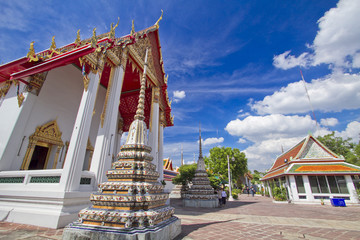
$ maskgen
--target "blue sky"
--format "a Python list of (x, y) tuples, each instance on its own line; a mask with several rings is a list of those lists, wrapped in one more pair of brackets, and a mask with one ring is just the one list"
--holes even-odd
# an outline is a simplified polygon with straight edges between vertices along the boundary
[[(249, 169), (263, 171), (269, 168), (276, 157), (306, 136), (310, 132), (317, 136), (335, 131), (337, 135), (359, 141), (360, 125), (360, 14), (360, 0), (345, 0), (335, 1), (323, 0), (283, 1), (279, 0), (265, 1), (132, 1), (0, 1), (0, 62), (5, 63), (27, 55), (30, 41), (35, 41), (35, 50), (40, 51), (49, 48), (53, 34), (59, 47), (73, 41), (79, 28), (83, 39), (91, 36), (93, 27), (97, 27), (97, 34), (108, 32), (111, 23), (120, 18), (120, 24), (116, 31), (117, 38), (127, 34), (131, 31), (131, 19), (135, 20), (135, 30), (141, 30), (154, 24), (164, 9), (163, 19), (160, 23), (160, 36), (165, 68), (169, 76), (168, 89), (172, 104), (172, 112), (175, 117), (175, 126), (166, 129), (164, 136), (164, 157), (171, 157), (176, 165), (180, 164), (181, 145), (183, 148), (185, 162), (191, 162), (198, 157), (198, 128), (201, 121), (204, 155), (208, 155), (210, 148), (217, 146), (238, 148), (247, 154)], [(300, 73), (301, 68), (317, 122), (315, 122)]]

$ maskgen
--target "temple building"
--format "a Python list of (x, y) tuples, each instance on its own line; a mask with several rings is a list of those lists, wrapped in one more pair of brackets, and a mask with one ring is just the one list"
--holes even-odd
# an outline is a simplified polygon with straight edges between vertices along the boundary
[(273, 191), (274, 187), (281, 187), (286, 189), (287, 200), (293, 203), (330, 203), (330, 199), (335, 198), (339, 198), (344, 199), (346, 203), (355, 204), (359, 204), (359, 198), (356, 190), (360, 191), (359, 183), (360, 167), (347, 163), (343, 156), (338, 156), (321, 143), (321, 142), (311, 135), (309, 135), (293, 147), (287, 151), (283, 153), (277, 158), (268, 172), (261, 180), (272, 198), (274, 195)]
[(179, 172), (179, 168), (175, 169), (174, 169), (173, 165), (173, 161), (169, 158), (164, 159), (163, 173), (164, 177), (165, 191), (170, 193), (169, 197), (172, 198), (179, 198), (181, 197), (180, 194), (181, 185), (177, 185), (173, 184), (172, 179), (176, 177), (176, 176), (180, 174)]
[(183, 199), (183, 205), (186, 207), (198, 207), (213, 208), (218, 207), (219, 202), (218, 201), (218, 195), (214, 194), (214, 190), (210, 183), (205, 167), (205, 163), (202, 156), (201, 137), (201, 130), (199, 130), (199, 155), (197, 165), (197, 169), (196, 169), (194, 178), (192, 180), (192, 185), (185, 195)]
[(163, 160), (163, 172), (164, 180), (167, 182), (171, 182), (173, 178), (177, 176), (179, 174), (178, 169), (174, 169), (172, 160), (169, 158), (167, 158)]
[[(120, 141), (123, 133), (129, 132), (137, 110), (141, 79), (145, 77), (144, 110), (144, 121), (148, 138), (148, 143), (155, 170), (160, 173), (157, 181), (163, 179), (162, 169), (163, 165), (163, 132), (165, 127), (172, 126), (171, 106), (167, 91), (167, 79), (165, 75), (159, 35), (159, 24), (160, 18), (152, 27), (136, 32), (133, 24), (130, 34), (119, 38), (115, 38), (115, 30), (118, 25), (111, 24), (110, 32), (100, 35), (94, 30), (91, 38), (82, 40), (78, 30), (75, 41), (58, 49), (53, 36), (50, 48), (41, 52), (35, 52), (35, 42), (31, 43), (27, 56), (0, 66), (0, 217), (5, 221), (29, 224), (53, 228), (60, 228), (77, 219), (80, 210), (90, 206), (90, 194), (97, 191), (98, 185), (106, 181), (106, 172), (117, 159), (120, 148)], [(147, 64), (143, 61), (148, 48)], [(144, 75), (145, 64), (148, 69)]]

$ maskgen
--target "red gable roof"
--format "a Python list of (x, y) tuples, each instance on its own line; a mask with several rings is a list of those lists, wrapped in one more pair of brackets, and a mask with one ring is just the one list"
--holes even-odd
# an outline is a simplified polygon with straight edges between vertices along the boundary
[[(56, 49), (56, 53), (50, 54), (50, 49), (35, 54), (40, 59), (37, 61), (31, 61), (26, 57), (14, 61), (0, 66), (0, 83), (9, 80), (16, 79), (28, 85), (27, 77), (39, 73), (48, 71), (55, 68), (70, 64), (74, 64), (81, 68), (79, 58), (89, 54), (95, 51), (96, 47), (101, 47), (105, 49), (122, 48), (126, 46), (135, 44), (143, 39), (147, 38), (151, 48), (151, 53), (152, 59), (148, 59), (153, 63), (154, 70), (153, 74), (158, 86), (161, 89), (160, 94), (161, 107), (165, 114), (165, 120), (166, 126), (173, 126), (173, 120), (171, 114), (171, 107), (168, 100), (167, 91), (167, 84), (165, 80), (165, 76), (161, 54), (161, 49), (159, 37), (158, 26), (156, 25), (148, 28), (120, 38), (112, 39), (108, 38), (108, 33), (97, 36), (97, 46), (93, 47), (91, 44), (91, 39), (84, 40), (79, 44), (71, 43), (63, 47)], [(141, 64), (129, 54), (129, 59), (125, 68), (125, 75), (123, 85), (119, 110), (124, 120), (123, 131), (127, 131), (132, 121), (136, 111), (137, 104), (140, 87), (140, 71), (143, 70)], [(146, 90), (145, 115), (145, 121), (149, 128), (149, 118), (151, 106), (151, 97), (152, 99), (151, 87)], [(108, 86), (109, 77), (111, 68), (105, 64), (101, 77), (101, 84), (106, 87)], [(147, 73), (147, 82), (156, 85), (151, 77)], [(89, 71), (88, 66), (85, 71)], [(134, 64), (136, 67), (134, 71)]]
[[(317, 139), (310, 135), (309, 135), (289, 150), (278, 157), (270, 169), (267, 173), (261, 180), (265, 180), (286, 174), (288, 167), (292, 165), (292, 163), (305, 163), (316, 162), (320, 163), (329, 162), (343, 162), (346, 160), (339, 157), (320, 142)], [(318, 152), (318, 155), (313, 156), (308, 154), (313, 144), (317, 144), (315, 146), (320, 148), (322, 150), (322, 154)]]

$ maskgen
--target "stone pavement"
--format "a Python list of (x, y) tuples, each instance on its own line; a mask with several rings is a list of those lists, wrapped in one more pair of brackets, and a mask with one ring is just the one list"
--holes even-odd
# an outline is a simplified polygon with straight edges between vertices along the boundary
[(172, 204), (176, 209), (175, 213), (182, 221), (182, 233), (177, 239), (191, 240), (232, 239), (360, 239), (360, 206), (350, 206), (343, 208), (333, 207), (329, 205), (303, 205), (283, 203), (273, 203), (271, 199), (266, 197), (258, 196), (252, 197), (244, 194), (236, 201), (227, 203), (225, 207), (213, 210), (209, 209), (182, 209), (180, 200), (172, 200)]
[[(273, 203), (271, 199), (260, 196), (253, 197), (245, 195), (241, 195), (239, 199), (233, 202), (228, 202), (225, 207), (213, 209), (197, 208), (183, 208), (181, 200), (177, 199), (171, 199), (171, 205), (176, 208), (175, 214), (182, 220), (182, 234), (175, 240), (190, 240), (233, 239), (342, 239), (360, 239), (360, 206), (349, 206), (344, 208), (334, 207), (327, 205), (323, 206), (319, 205), (299, 205), (283, 203)], [(0, 222), (0, 239), (33, 239), (37, 240), (50, 239), (61, 239), (63, 229), (56, 230), (28, 225), (3, 222)]]

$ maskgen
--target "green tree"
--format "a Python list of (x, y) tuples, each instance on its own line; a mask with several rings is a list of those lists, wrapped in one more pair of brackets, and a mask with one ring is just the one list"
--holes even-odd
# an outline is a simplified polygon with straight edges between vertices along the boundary
[[(243, 176), (246, 171), (247, 173), (247, 159), (245, 153), (241, 152), (236, 148), (233, 149), (229, 147), (225, 148), (226, 147), (215, 147), (210, 150), (210, 157), (204, 157), (205, 164), (211, 172), (213, 174), (218, 175), (222, 179), (228, 180), (228, 165), (227, 156), (229, 156), (230, 162), (230, 169), (232, 177), (233, 182), (238, 182), (241, 176)], [(234, 160), (231, 159), (234, 158)]]
[(252, 184), (256, 184), (260, 183), (260, 178), (264, 176), (265, 174), (265, 173), (257, 171), (258, 170), (254, 170), (253, 174), (252, 172), (253, 179), (251, 181)]
[(344, 139), (340, 137), (336, 137), (334, 132), (331, 133), (324, 136), (317, 137), (317, 139), (332, 151), (338, 155), (340, 155), (344, 156), (345, 160), (350, 163), (360, 166), (360, 143), (357, 144), (353, 143), (351, 138)]
[(173, 178), (172, 181), (175, 184), (179, 184), (186, 185), (191, 182), (194, 177), (197, 166), (196, 162), (192, 164), (188, 164), (182, 165), (179, 169), (180, 174)]

